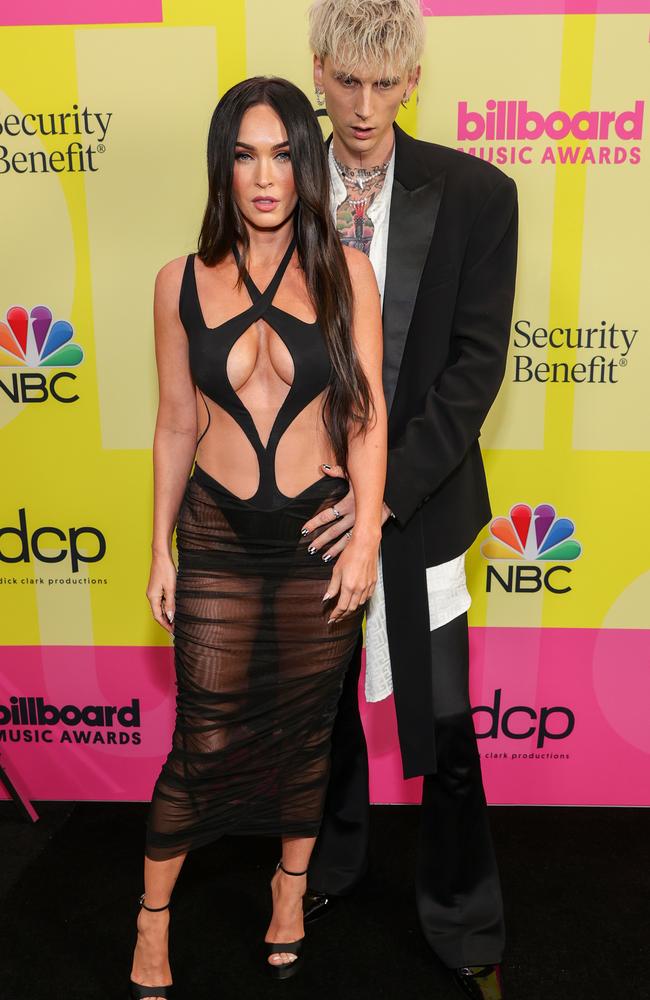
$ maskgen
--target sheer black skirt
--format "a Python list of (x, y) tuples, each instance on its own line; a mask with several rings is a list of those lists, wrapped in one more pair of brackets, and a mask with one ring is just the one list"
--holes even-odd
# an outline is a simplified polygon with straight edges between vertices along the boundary
[(171, 749), (155, 785), (147, 822), (146, 856), (162, 861), (214, 840), (225, 833), (315, 836), (319, 829), (329, 768), (330, 737), (343, 680), (361, 625), (364, 607), (338, 623), (326, 624), (336, 600), (322, 601), (334, 564), (306, 551), (321, 528), (304, 537), (299, 532), (303, 522), (345, 495), (350, 485), (344, 479), (324, 477), (277, 509), (259, 510), (237, 497), (196, 465), (184, 496), (177, 524), (178, 565), (174, 643), (177, 688), (176, 720)]

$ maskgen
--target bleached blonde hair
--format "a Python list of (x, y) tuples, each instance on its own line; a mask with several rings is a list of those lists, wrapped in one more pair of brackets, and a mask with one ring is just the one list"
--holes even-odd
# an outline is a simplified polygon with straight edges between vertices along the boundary
[(340, 69), (350, 73), (359, 65), (374, 68), (379, 67), (386, 76), (412, 72), (418, 64), (424, 47), (425, 27), (418, 0), (314, 0), (309, 10), (309, 40), (312, 51), (322, 60), (328, 55)]

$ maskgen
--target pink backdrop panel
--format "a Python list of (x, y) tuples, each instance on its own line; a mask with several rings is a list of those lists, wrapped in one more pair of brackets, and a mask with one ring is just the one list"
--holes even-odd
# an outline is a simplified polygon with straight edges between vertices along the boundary
[[(650, 805), (650, 791), (647, 780), (650, 746), (647, 706), (650, 702), (649, 633), (633, 630), (475, 628), (471, 630), (472, 700), (488, 800), (497, 804)], [(5, 647), (0, 672), (0, 747), (34, 799), (146, 800), (169, 746), (174, 714), (173, 650), (137, 647), (58, 647)], [(375, 803), (405, 803), (419, 801), (420, 780), (402, 781), (393, 704), (392, 700), (361, 707), (371, 756), (371, 797)], [(118, 708), (122, 714), (106, 719), (106, 706)]]
[(162, 0), (78, 0), (27, 0), (4, 2), (0, 2), (0, 25), (11, 26), (81, 24), (158, 23), (162, 21)]
[[(494, 804), (602, 805), (650, 805), (650, 788), (647, 777), (650, 760), (650, 729), (647, 716), (650, 699), (650, 632), (639, 630), (471, 628), (471, 696), (488, 800)], [(375, 803), (419, 802), (420, 781), (402, 781), (392, 699), (364, 707), (363, 718), (372, 754), (371, 796)]]
[(650, 9), (650, 0), (422, 0), (421, 7), (424, 14), (434, 16), (467, 16), (553, 14), (615, 14), (648, 13)]
[[(160, 23), (162, 19), (162, 0), (95, 0), (91, 3), (87, 0), (24, 0), (20, 3), (0, 0), (0, 25), (13, 26), (72, 24)], [(549, 14), (576, 14), (613, 13), (617, 14), (646, 13), (650, 11), (650, 0), (422, 0), (421, 6), (424, 14), (432, 16), (471, 16)]]
[[(168, 647), (50, 647), (6, 647), (1, 651), (0, 680), (0, 715), (10, 704), (11, 697), (40, 697), (59, 710), (68, 704), (80, 709), (92, 705), (131, 705), (134, 698), (138, 703), (140, 726), (103, 726), (59, 723), (54, 725), (0, 725), (0, 733), (35, 732), (41, 736), (39, 742), (11, 742), (0, 737), (0, 747), (23, 780), (33, 799), (90, 800), (114, 801), (144, 800), (150, 797), (153, 781), (168, 750), (174, 715), (174, 696), (173, 653)], [(53, 743), (41, 742), (45, 730), (53, 733)], [(113, 735), (116, 743), (107, 742)]]

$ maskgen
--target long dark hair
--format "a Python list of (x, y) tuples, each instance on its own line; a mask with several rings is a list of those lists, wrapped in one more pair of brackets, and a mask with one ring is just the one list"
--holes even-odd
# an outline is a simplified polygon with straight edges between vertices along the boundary
[(198, 257), (210, 267), (229, 255), (233, 241), (239, 241), (243, 248), (238, 279), (241, 284), (248, 259), (249, 245), (248, 230), (231, 194), (235, 148), (243, 115), (251, 107), (262, 104), (269, 105), (280, 117), (287, 132), (295, 186), (298, 198), (293, 222), (300, 265), (305, 275), (307, 290), (324, 334), (333, 370), (324, 402), (323, 418), (338, 462), (347, 473), (348, 442), (351, 423), (357, 424), (356, 431), (365, 430), (370, 421), (372, 406), (370, 388), (355, 351), (351, 335), (353, 296), (348, 269), (338, 234), (330, 214), (330, 180), (326, 149), (317, 117), (304, 93), (290, 81), (274, 76), (257, 76), (242, 81), (227, 91), (217, 104), (210, 123), (207, 148), (208, 198), (198, 243)]

